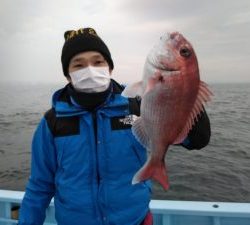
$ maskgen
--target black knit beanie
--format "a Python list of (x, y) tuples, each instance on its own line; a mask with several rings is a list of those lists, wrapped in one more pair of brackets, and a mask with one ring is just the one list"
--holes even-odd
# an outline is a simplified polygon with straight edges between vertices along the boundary
[(64, 34), (65, 42), (62, 50), (61, 59), (63, 70), (64, 75), (68, 77), (68, 69), (71, 58), (75, 56), (77, 54), (86, 51), (95, 51), (100, 52), (108, 63), (111, 70), (114, 68), (113, 62), (108, 48), (101, 38), (99, 37), (93, 28), (82, 28), (76, 31), (72, 30), (70, 30), (65, 32)]

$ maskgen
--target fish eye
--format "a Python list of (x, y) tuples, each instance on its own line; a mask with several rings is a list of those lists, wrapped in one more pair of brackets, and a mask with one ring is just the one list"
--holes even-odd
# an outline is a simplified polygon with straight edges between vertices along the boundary
[(185, 47), (184, 47), (180, 49), (180, 55), (186, 58), (190, 57), (192, 53), (191, 50)]

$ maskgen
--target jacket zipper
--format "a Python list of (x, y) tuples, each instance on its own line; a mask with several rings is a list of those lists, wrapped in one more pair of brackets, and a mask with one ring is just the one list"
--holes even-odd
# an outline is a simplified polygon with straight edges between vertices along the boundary
[(100, 204), (99, 203), (99, 195), (100, 181), (99, 164), (98, 156), (98, 152), (97, 148), (98, 149), (97, 126), (97, 120), (96, 111), (93, 111), (92, 114), (93, 123), (94, 131), (95, 147), (95, 153), (96, 159), (95, 157), (96, 163), (96, 167), (97, 189), (98, 189), (97, 192), (97, 205), (98, 213), (101, 217), (101, 221), (103, 219), (103, 215)]
[(92, 112), (93, 123), (94, 129), (95, 147), (96, 159), (96, 167), (97, 179), (98, 185), (99, 187), (100, 180), (99, 167), (98, 156), (97, 145), (98, 147), (97, 132), (97, 121), (96, 112), (94, 112), (96, 111)]

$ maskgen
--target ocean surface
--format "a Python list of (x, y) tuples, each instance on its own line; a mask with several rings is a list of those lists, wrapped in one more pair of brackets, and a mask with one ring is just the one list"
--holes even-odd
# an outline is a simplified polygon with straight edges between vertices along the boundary
[[(208, 146), (201, 150), (188, 151), (182, 147), (170, 147), (166, 157), (170, 180), (170, 188), (166, 193), (158, 184), (154, 183), (153, 188), (153, 198), (158, 199), (192, 200), (203, 201), (250, 202), (250, 84), (209, 84), (214, 94), (213, 101), (205, 106), (210, 119), (212, 132), (211, 140)], [(52, 93), (60, 86), (54, 85), (0, 84), (0, 189), (19, 190), (25, 190), (26, 183), (29, 176), (30, 166), (30, 147), (33, 133), (38, 123), (46, 110), (50, 108)]]

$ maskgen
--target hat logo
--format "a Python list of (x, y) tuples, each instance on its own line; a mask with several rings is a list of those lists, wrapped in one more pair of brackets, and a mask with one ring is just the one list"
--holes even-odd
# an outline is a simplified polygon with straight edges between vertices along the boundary
[(65, 41), (67, 41), (72, 38), (73, 38), (78, 35), (82, 34), (86, 34), (93, 35), (97, 37), (98, 37), (98, 36), (94, 29), (92, 28), (80, 28), (82, 29), (74, 30), (66, 31), (64, 37), (65, 35)]

